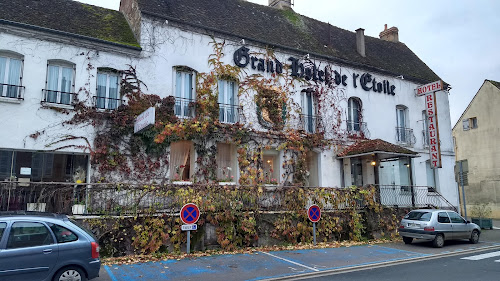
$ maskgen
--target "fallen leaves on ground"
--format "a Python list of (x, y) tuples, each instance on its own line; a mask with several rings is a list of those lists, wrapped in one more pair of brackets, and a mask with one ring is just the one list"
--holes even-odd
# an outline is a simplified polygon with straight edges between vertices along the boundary
[(295, 250), (314, 249), (330, 248), (347, 247), (363, 245), (371, 245), (399, 241), (399, 237), (394, 239), (378, 239), (360, 242), (350, 241), (344, 241), (322, 242), (315, 245), (308, 243), (300, 243), (295, 245), (281, 246), (276, 245), (272, 246), (246, 248), (233, 251), (213, 250), (200, 251), (188, 254), (186, 253), (164, 253), (152, 255), (130, 255), (121, 257), (103, 258), (102, 261), (104, 265), (117, 265), (164, 261), (165, 260), (180, 260), (188, 258), (192, 258), (207, 257), (216, 255), (247, 254), (255, 254), (259, 252), (284, 251), (287, 250), (291, 251)]

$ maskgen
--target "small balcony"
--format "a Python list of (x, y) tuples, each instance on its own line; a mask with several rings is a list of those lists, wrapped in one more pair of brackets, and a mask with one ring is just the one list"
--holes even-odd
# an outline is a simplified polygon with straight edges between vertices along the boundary
[(299, 125), (299, 129), (303, 130), (308, 133), (312, 134), (317, 133), (322, 131), (322, 119), (320, 116), (316, 115), (312, 115), (300, 114)]
[(77, 100), (76, 97), (76, 93), (65, 92), (43, 89), (42, 92), (43, 98), (41, 103), (45, 103), (57, 105), (73, 105), (73, 102)]
[(347, 128), (348, 135), (352, 137), (365, 138), (369, 138), (370, 134), (366, 122), (356, 122), (348, 120), (346, 120)]
[(219, 121), (222, 123), (228, 123), (230, 124), (235, 123), (239, 123), (241, 118), (240, 119), (240, 115), (242, 111), (242, 107), (238, 105), (225, 104), (219, 103)]
[(177, 117), (183, 119), (194, 118), (195, 116), (195, 108), (194, 104), (195, 100), (193, 99), (182, 98), (178, 97), (174, 97), (175, 99), (174, 112)]
[(406, 145), (407, 146), (412, 146), (416, 143), (416, 138), (413, 132), (413, 129), (402, 127), (396, 127), (396, 140), (398, 144)]
[(124, 104), (124, 100), (118, 98), (114, 98), (102, 97), (93, 96), (93, 100), (94, 104), (97, 109), (103, 109), (112, 110), (117, 109), (120, 105)]
[(24, 86), (7, 84), (1, 84), (0, 82), (0, 97), (5, 98), (10, 98), (14, 99), (23, 100), (24, 98)]

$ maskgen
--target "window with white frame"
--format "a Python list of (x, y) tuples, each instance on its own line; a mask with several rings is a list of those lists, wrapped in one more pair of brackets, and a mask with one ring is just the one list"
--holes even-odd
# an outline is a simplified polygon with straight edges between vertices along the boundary
[(316, 124), (318, 120), (317, 121), (318, 116), (316, 114), (316, 104), (312, 89), (302, 90), (302, 97), (301, 102), (302, 112), (301, 119), (304, 130), (309, 133), (315, 133), (317, 128)]
[(429, 121), (427, 117), (426, 110), (424, 110), (423, 112), (422, 110), (423, 126), (422, 132), (423, 144), (425, 146), (429, 146), (429, 134), (428, 129)]
[(73, 102), (74, 96), (74, 79), (75, 65), (71, 63), (60, 61), (48, 61), (47, 73), (46, 88), (43, 92), (44, 94), (43, 101), (49, 103), (69, 105)]
[(222, 79), (218, 81), (218, 92), (219, 114), (219, 121), (223, 123), (237, 123), (238, 121), (239, 108), (238, 95), (237, 97), (238, 89), (237, 82), (229, 80), (224, 80)]
[(362, 120), (361, 115), (361, 103), (359, 99), (354, 97), (350, 97), (348, 101), (347, 123), (347, 128), (349, 132), (359, 132), (361, 129), (361, 124)]
[(175, 105), (174, 109), (175, 115), (182, 118), (193, 117), (194, 113), (193, 109), (190, 105), (195, 101), (195, 72), (188, 69), (184, 67), (176, 67), (175, 70)]
[(266, 150), (263, 154), (263, 163), (264, 183), (267, 184), (278, 184), (280, 181), (280, 175), (279, 168), (280, 170), (279, 156), (279, 152), (275, 150)]
[(217, 174), (217, 178), (219, 182), (237, 182), (237, 164), (236, 149), (234, 145), (225, 143), (217, 143), (217, 158), (216, 160), (218, 169)]
[(396, 108), (396, 119), (397, 123), (396, 132), (396, 138), (398, 142), (405, 143), (410, 143), (410, 139), (412, 135), (409, 128), (407, 128), (408, 123), (407, 118), (408, 120), (408, 109), (407, 107), (402, 105), (398, 105)]
[(170, 179), (173, 181), (189, 181), (192, 175), (192, 171), (194, 164), (194, 149), (192, 141), (179, 141), (171, 144), (170, 147)]
[(96, 102), (95, 104), (98, 109), (108, 109), (113, 110), (120, 106), (122, 101), (119, 95), (119, 80), (120, 76), (118, 71), (108, 70), (98, 70), (97, 77), (97, 91)]
[(15, 98), (22, 98), (21, 88), (22, 74), (22, 62), (23, 57), (17, 54), (9, 52), (0, 52), (0, 97)]

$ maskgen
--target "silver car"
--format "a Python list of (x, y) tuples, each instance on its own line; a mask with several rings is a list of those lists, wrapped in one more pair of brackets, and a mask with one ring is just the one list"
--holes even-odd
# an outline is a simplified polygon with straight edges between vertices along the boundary
[(406, 245), (412, 242), (414, 238), (428, 240), (432, 241), (434, 247), (443, 247), (445, 240), (468, 239), (472, 243), (478, 243), (481, 230), (479, 226), (466, 220), (457, 213), (449, 210), (433, 209), (420, 209), (409, 212), (402, 220), (398, 229), (399, 234)]
[(72, 221), (65, 215), (61, 215), (45, 213), (18, 212), (0, 212), (0, 280), (14, 281), (19, 280), (50, 280), (59, 281), (68, 280), (81, 281), (98, 277), (101, 263), (99, 257), (99, 246), (92, 234)]

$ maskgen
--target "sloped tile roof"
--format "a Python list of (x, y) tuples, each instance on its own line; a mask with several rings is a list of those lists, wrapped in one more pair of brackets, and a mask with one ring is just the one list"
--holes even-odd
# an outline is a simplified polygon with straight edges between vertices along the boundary
[(240, 0), (138, 0), (140, 11), (145, 14), (177, 21), (186, 24), (190, 24), (207, 28), (213, 31), (220, 31), (244, 38), (265, 42), (272, 46), (281, 46), (301, 50), (305, 53), (317, 54), (342, 61), (346, 61), (352, 64), (359, 65), (395, 75), (403, 75), (405, 79), (409, 79), (419, 82), (428, 82), (439, 80), (438, 76), (403, 43), (389, 42), (376, 38), (365, 36), (366, 52), (366, 58), (359, 55), (356, 50), (356, 33), (295, 13), (292, 9), (281, 10)]
[(500, 89), (500, 82), (495, 81), (491, 80), (486, 80), (488, 81), (493, 84), (493, 85), (499, 89)]
[(372, 140), (365, 140), (357, 142), (345, 148), (342, 152), (338, 154), (338, 157), (342, 157), (369, 153), (376, 152), (385, 152), (397, 154), (413, 155), (417, 155), (418, 153), (397, 145), (388, 142), (380, 139), (376, 139)]
[(140, 47), (131, 30), (125, 18), (121, 12), (90, 5), (74, 1), (68, 0), (0, 0), (0, 20), (2, 20), (35, 26), (103, 40), (115, 43), (137, 47)]

